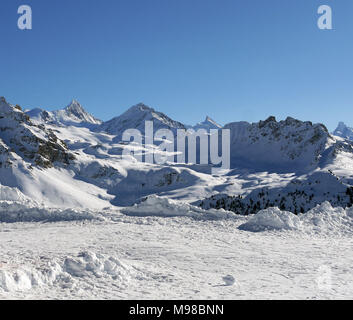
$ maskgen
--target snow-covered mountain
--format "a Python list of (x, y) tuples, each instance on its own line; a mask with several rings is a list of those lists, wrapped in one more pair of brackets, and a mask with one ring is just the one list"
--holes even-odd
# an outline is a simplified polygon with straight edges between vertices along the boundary
[(339, 122), (338, 126), (337, 127), (333, 133), (335, 135), (341, 137), (345, 139), (352, 140), (353, 142), (353, 128), (351, 127), (346, 126), (344, 122)]
[(67, 107), (63, 109), (57, 110), (51, 112), (38, 108), (33, 109), (26, 112), (32, 119), (38, 122), (50, 123), (54, 123), (66, 125), (99, 125), (103, 122), (96, 118), (86, 111), (78, 101), (74, 99)]
[(211, 129), (220, 129), (223, 127), (220, 125), (215, 121), (208, 116), (206, 116), (206, 119), (202, 122), (198, 123), (194, 126), (193, 127), (194, 130), (203, 129), (207, 130), (208, 131)]
[[(49, 112), (39, 109), (24, 113), (19, 106), (11, 105), (1, 98), (0, 107), (0, 199), (28, 199), (51, 206), (98, 208), (132, 205), (151, 195), (157, 195), (164, 198), (181, 200), (207, 208), (223, 208), (242, 214), (253, 213), (273, 205), (295, 212), (307, 211), (324, 201), (345, 207), (352, 205), (353, 167), (353, 143), (329, 133), (324, 125), (301, 121), (291, 118), (279, 121), (272, 117), (258, 123), (236, 122), (227, 124), (224, 128), (230, 129), (231, 145), (231, 169), (219, 175), (212, 175), (209, 165), (171, 163), (164, 165), (141, 163), (131, 156), (122, 156), (122, 151), (126, 149), (141, 153), (150, 151), (146, 147), (121, 143), (120, 136), (125, 129), (135, 128), (144, 133), (146, 119), (154, 122), (154, 129), (167, 128), (174, 130), (191, 128), (143, 104), (133, 106), (120, 116), (103, 123), (90, 115), (75, 100), (64, 110)], [(219, 128), (219, 124), (207, 117), (205, 121), (192, 128), (208, 129)]]
[[(240, 122), (228, 124), (224, 127), (231, 130), (231, 164), (233, 169), (230, 173), (232, 183), (237, 183), (239, 192), (235, 195), (233, 189), (223, 188), (228, 192), (221, 192), (203, 200), (194, 203), (204, 208), (221, 208), (239, 213), (252, 214), (266, 208), (275, 206), (295, 213), (306, 212), (324, 201), (329, 201), (332, 205), (345, 207), (353, 205), (352, 173), (353, 165), (353, 143), (347, 140), (343, 140), (329, 134), (325, 126), (321, 124), (313, 124), (309, 122), (303, 122), (289, 117), (285, 120), (277, 122), (274, 117), (270, 117), (266, 120), (255, 123)], [(252, 176), (252, 181), (247, 180)]]
[(140, 103), (134, 106), (133, 106), (121, 115), (103, 123), (101, 125), (97, 130), (106, 132), (113, 135), (117, 136), (121, 136), (124, 131), (131, 128), (138, 129), (141, 133), (145, 133), (145, 121), (153, 121), (153, 127), (155, 131), (160, 129), (165, 128), (173, 130), (180, 129), (185, 129), (185, 125), (177, 121), (173, 120), (163, 113), (156, 111), (142, 103)]
[(327, 153), (330, 147), (334, 146), (336, 141), (329, 133), (324, 125), (320, 124), (313, 124), (308, 121), (305, 122), (289, 117), (285, 120), (277, 122), (274, 117), (269, 117), (267, 120), (256, 123), (238, 122), (228, 124), (223, 128), (231, 130), (231, 164), (233, 168), (242, 168), (280, 172), (281, 171), (294, 172), (312, 169), (326, 161), (329, 161)]

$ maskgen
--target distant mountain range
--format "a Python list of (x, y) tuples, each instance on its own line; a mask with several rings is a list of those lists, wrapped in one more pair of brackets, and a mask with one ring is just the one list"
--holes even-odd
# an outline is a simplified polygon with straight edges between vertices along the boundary
[(187, 125), (172, 119), (163, 113), (141, 103), (134, 106), (121, 115), (104, 122), (85, 111), (78, 101), (74, 100), (64, 109), (49, 112), (43, 109), (35, 109), (24, 112), (20, 106), (8, 103), (5, 98), (0, 98), (0, 201), (15, 201), (59, 207), (105, 208), (111, 206), (125, 206), (134, 204), (151, 195), (182, 200), (207, 208), (223, 208), (241, 214), (249, 214), (270, 206), (276, 206), (296, 212), (305, 212), (326, 200), (335, 206), (351, 206), (353, 202), (353, 142), (349, 141), (352, 130), (341, 123), (332, 135), (324, 125), (289, 118), (279, 122), (273, 117), (256, 123), (236, 122), (228, 123), (223, 127), (230, 130), (231, 146), (231, 168), (220, 175), (212, 175), (209, 165), (174, 163), (161, 165), (138, 162), (132, 157), (122, 157), (122, 151), (131, 148), (142, 153), (151, 151), (152, 146), (132, 146), (121, 142), (120, 138), (125, 129), (135, 128), (144, 133), (145, 120), (153, 121), (154, 131), (165, 127), (173, 131), (180, 129), (217, 129), (222, 127), (209, 117), (194, 126)]
[(36, 108), (26, 112), (32, 119), (40, 122), (61, 124), (68, 125), (89, 124), (98, 125), (102, 124), (102, 121), (94, 117), (83, 108), (80, 103), (76, 100), (72, 100), (70, 104), (66, 108), (50, 112), (40, 108)]

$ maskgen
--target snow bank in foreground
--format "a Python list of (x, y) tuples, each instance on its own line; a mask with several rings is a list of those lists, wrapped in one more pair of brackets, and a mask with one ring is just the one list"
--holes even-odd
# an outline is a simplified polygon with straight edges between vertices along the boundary
[(14, 201), (0, 201), (0, 222), (12, 223), (17, 222), (32, 222), (47, 221), (49, 222), (62, 221), (85, 220), (102, 219), (102, 217), (92, 211), (86, 210), (68, 209), (48, 208), (41, 206), (35, 205), (30, 203)]
[(121, 210), (121, 212), (127, 215), (132, 216), (161, 216), (166, 217), (187, 216), (195, 218), (208, 219), (222, 219), (226, 218), (235, 217), (234, 213), (223, 210), (224, 209), (218, 210), (213, 209), (205, 210), (191, 205), (187, 203), (157, 196), (153, 195), (148, 197), (142, 202), (131, 207), (127, 207)]
[(248, 231), (252, 231), (277, 230), (284, 230), (299, 229), (301, 224), (300, 218), (290, 212), (286, 211), (281, 211), (278, 207), (274, 207), (260, 211), (249, 219), (247, 222), (239, 226), (239, 229)]
[(56, 285), (62, 288), (73, 288), (80, 280), (85, 281), (86, 277), (106, 278), (110, 281), (115, 281), (118, 285), (123, 286), (128, 282), (132, 274), (132, 269), (119, 261), (115, 257), (106, 256), (87, 251), (79, 254), (76, 257), (68, 256), (62, 262), (52, 261), (45, 265), (36, 268), (23, 266), (9, 265), (4, 265), (0, 264), (0, 291), (8, 292), (29, 290), (33, 288), (39, 287)]
[(239, 229), (254, 232), (269, 230), (299, 230), (310, 233), (335, 233), (339, 234), (344, 233), (353, 233), (353, 208), (342, 209), (341, 207), (333, 208), (329, 202), (325, 202), (310, 210), (304, 214), (296, 215), (287, 211), (282, 211), (277, 208), (270, 208), (260, 211), (255, 215), (249, 218), (247, 222), (239, 226)]

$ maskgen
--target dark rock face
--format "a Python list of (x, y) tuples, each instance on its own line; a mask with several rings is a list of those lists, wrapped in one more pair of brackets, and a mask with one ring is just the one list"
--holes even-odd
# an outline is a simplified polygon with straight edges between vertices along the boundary
[(28, 115), (22, 112), (21, 107), (8, 104), (4, 98), (0, 98), (0, 137), (2, 144), (2, 148), (0, 148), (0, 153), (4, 155), (12, 153), (17, 154), (27, 161), (31, 162), (36, 165), (43, 168), (53, 167), (55, 162), (63, 164), (67, 164), (75, 158), (69, 151), (65, 143), (56, 136), (52, 130), (48, 129), (43, 125), (36, 125), (32, 123)]

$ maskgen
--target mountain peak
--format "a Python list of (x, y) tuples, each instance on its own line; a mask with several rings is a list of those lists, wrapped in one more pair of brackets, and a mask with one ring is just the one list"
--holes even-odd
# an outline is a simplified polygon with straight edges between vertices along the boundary
[(18, 105), (14, 106), (10, 104), (6, 101), (5, 97), (0, 97), (0, 112), (4, 114), (12, 113), (16, 111), (19, 112), (21, 109)]
[(151, 112), (155, 111), (154, 109), (141, 102), (129, 108), (128, 111), (141, 111), (146, 112), (150, 111)]
[(72, 111), (85, 112), (85, 111), (81, 104), (75, 99), (73, 99), (70, 103), (65, 109), (65, 110), (70, 111)]
[(213, 129), (219, 129), (223, 127), (220, 125), (215, 121), (207, 115), (204, 121), (196, 124), (196, 125), (192, 128), (196, 130), (200, 129), (204, 129), (208, 130)]
[(343, 121), (340, 121), (336, 130), (339, 129), (344, 129), (348, 127)]
[[(76, 122), (83, 122), (95, 124), (99, 124), (102, 122), (101, 121), (95, 118), (83, 108), (81, 104), (75, 99), (73, 99), (67, 107), (63, 110), (68, 118), (73, 118), (70, 120), (74, 120)], [(60, 114), (60, 110), (56, 113)]]
[(335, 135), (345, 139), (352, 140), (353, 140), (353, 128), (349, 127), (342, 121), (340, 121), (337, 127), (333, 133)]
[(123, 114), (103, 123), (100, 128), (102, 130), (115, 135), (119, 135), (127, 129), (133, 128), (138, 129), (143, 133), (145, 129), (145, 121), (153, 121), (154, 129), (157, 130), (162, 128), (175, 129), (184, 129), (185, 127), (183, 124), (177, 121), (173, 120), (163, 113), (156, 110), (148, 106), (143, 103), (139, 103), (129, 108), (126, 112), (123, 113)]

